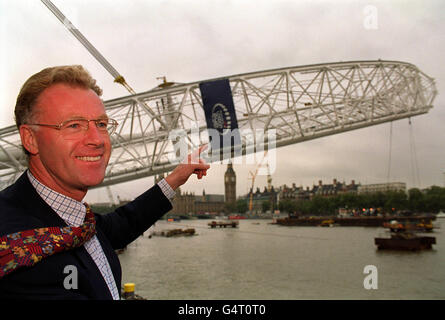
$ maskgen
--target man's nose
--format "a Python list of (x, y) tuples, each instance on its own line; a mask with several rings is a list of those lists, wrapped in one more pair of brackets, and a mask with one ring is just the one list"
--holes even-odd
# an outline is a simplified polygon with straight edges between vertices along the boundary
[(104, 144), (105, 140), (105, 135), (99, 131), (94, 120), (89, 120), (88, 124), (88, 128), (86, 129), (85, 136), (87, 143), (92, 144), (98, 144), (96, 145)]

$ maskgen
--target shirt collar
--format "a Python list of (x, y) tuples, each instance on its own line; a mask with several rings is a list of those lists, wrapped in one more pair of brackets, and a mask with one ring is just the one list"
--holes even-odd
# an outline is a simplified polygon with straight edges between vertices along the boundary
[(83, 224), (85, 218), (86, 212), (86, 208), (83, 203), (59, 193), (51, 189), (43, 184), (35, 178), (29, 170), (27, 170), (27, 174), (29, 179), (31, 183), (38, 193), (42, 198), (68, 225), (77, 227)]

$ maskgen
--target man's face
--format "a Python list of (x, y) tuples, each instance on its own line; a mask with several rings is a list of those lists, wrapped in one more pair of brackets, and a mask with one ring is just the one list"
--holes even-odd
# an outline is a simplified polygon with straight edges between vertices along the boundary
[[(34, 139), (38, 153), (30, 156), (30, 170), (39, 180), (49, 187), (63, 194), (80, 199), (85, 195), (88, 187), (96, 185), (103, 181), (107, 164), (110, 158), (111, 148), (110, 138), (107, 133), (100, 132), (93, 121), (90, 121), (88, 130), (82, 135), (74, 139), (66, 139), (59, 130), (44, 126), (33, 127)], [(68, 86), (63, 84), (56, 84), (46, 89), (39, 97), (35, 109), (33, 123), (50, 124), (59, 124), (69, 119), (80, 118), (92, 120), (106, 117), (104, 105), (95, 92), (89, 89)]]

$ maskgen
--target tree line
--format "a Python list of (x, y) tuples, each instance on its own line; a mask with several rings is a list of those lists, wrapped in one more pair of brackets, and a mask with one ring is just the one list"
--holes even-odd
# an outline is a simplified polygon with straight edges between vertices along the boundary
[[(364, 208), (371, 208), (378, 209), (380, 213), (389, 213), (401, 211), (408, 211), (414, 213), (437, 213), (441, 210), (445, 210), (445, 188), (433, 186), (425, 190), (421, 190), (417, 188), (408, 189), (408, 192), (400, 191), (395, 191), (379, 192), (366, 194), (344, 193), (327, 197), (316, 195), (310, 200), (281, 199), (277, 208), (271, 208), (271, 201), (263, 201), (262, 206), (262, 211), (265, 212), (271, 209), (278, 209), (283, 212), (295, 213), (305, 215), (337, 215), (339, 208), (344, 208), (350, 210), (360, 211)], [(239, 199), (236, 205), (238, 212), (244, 213), (248, 211), (246, 201)]]

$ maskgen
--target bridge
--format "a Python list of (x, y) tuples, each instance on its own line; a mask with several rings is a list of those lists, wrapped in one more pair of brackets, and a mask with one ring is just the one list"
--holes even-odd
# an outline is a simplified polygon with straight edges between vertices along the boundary
[[(240, 131), (250, 133), (241, 136), (241, 154), (253, 153), (262, 148), (276, 148), (326, 136), (424, 114), (432, 108), (437, 92), (434, 80), (409, 62), (375, 60), (326, 63), (267, 70), (222, 77), (229, 80)], [(165, 78), (163, 83), (151, 90), (110, 100), (104, 102), (108, 116), (120, 122), (117, 131), (111, 138), (113, 150), (103, 183), (99, 187), (106, 186), (171, 171), (176, 165), (172, 160), (176, 154), (175, 144), (179, 138), (192, 150), (209, 141), (209, 137), (199, 84), (203, 82), (182, 83), (168, 82)], [(27, 160), (21, 146), (19, 133), (15, 125), (0, 129), (0, 188), (13, 183), (26, 168)], [(273, 143), (264, 137), (273, 131)]]

